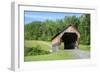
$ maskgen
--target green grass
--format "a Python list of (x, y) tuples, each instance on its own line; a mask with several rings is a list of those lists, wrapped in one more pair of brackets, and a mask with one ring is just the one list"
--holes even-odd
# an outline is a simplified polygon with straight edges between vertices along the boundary
[(84, 45), (80, 44), (79, 47), (80, 50), (89, 51), (90, 51), (90, 45)]
[(23, 46), (28, 48), (40, 46), (41, 48), (41, 50), (49, 51), (50, 49), (50, 42), (39, 41), (35, 40), (27, 40), (24, 42), (25, 46)]
[(62, 50), (64, 51), (55, 52), (50, 54), (44, 55), (30, 56), (25, 56), (24, 59), (25, 63), (27, 61), (35, 61), (48, 60), (60, 60), (69, 59), (73, 59), (74, 58), (72, 53), (71, 53), (67, 51)]
[[(49, 54), (39, 55), (35, 55), (25, 56), (24, 59), (25, 62), (32, 61), (40, 61), (43, 60), (41, 61), (50, 60), (59, 60), (70, 59), (74, 59), (74, 57), (73, 53), (69, 52), (71, 51), (64, 50), (63, 46), (64, 48), (63, 42), (60, 47), (60, 51), (51, 53)], [(24, 42), (25, 46), (24, 47), (28, 49), (29, 48), (40, 46), (41, 48), (41, 50), (48, 51), (50, 50), (51, 42), (42, 41), (32, 40), (25, 40), (25, 44)], [(90, 46), (88, 45), (84, 45), (80, 44), (79, 46), (80, 50), (89, 51), (90, 51)]]

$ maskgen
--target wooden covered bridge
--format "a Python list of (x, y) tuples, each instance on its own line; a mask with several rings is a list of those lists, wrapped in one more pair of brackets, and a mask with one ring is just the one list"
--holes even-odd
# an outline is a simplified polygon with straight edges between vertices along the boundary
[(79, 48), (79, 44), (80, 34), (77, 28), (73, 25), (70, 25), (66, 27), (56, 34), (52, 39), (52, 51), (54, 52), (58, 51), (62, 41), (63, 43), (64, 41), (64, 49), (75, 49)]

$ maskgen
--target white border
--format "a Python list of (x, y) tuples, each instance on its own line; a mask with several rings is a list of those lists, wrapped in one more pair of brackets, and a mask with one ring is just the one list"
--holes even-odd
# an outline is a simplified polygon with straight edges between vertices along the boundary
[[(36, 70), (41, 69), (56, 68), (67, 67), (65, 68), (69, 67), (86, 66), (86, 65), (90, 66), (96, 64), (96, 56), (95, 52), (96, 52), (95, 46), (94, 42), (95, 44), (95, 38), (94, 34), (95, 36), (96, 20), (95, 22), (96, 18), (96, 12), (95, 8), (91, 7), (85, 7), (85, 8), (82, 6), (73, 6), (73, 5), (62, 7), (64, 6), (48, 6), (32, 5), (32, 3), (26, 3), (28, 4), (23, 3), (19, 3), (15, 2), (17, 3), (12, 3), (12, 16), (13, 14), (12, 19), (12, 36), (13, 34), (12, 38), (13, 36), (12, 43), (12, 59), (11, 63), (12, 61), (11, 68), (13, 70), (17, 70), (15, 71), (19, 70), (28, 69), (28, 70), (35, 69), (33, 70), (38, 69)], [(91, 59), (73, 60), (65, 60), (49, 61), (39, 61), (35, 62), (37, 61), (33, 62), (24, 62), (24, 10), (37, 11), (43, 11), (58, 12), (67, 12), (82, 13), (90, 13), (91, 15)]]

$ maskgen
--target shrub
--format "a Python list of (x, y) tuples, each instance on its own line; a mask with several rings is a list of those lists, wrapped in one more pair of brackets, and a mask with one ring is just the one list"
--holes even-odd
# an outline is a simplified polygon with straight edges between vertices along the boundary
[(24, 56), (29, 56), (36, 55), (40, 55), (49, 54), (50, 52), (49, 51), (41, 50), (41, 47), (39, 45), (34, 47), (28, 48), (29, 47), (26, 48), (25, 46), (24, 52)]

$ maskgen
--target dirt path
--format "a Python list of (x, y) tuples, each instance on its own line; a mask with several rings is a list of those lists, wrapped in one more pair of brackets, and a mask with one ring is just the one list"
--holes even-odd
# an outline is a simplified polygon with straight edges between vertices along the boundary
[(80, 49), (76, 49), (74, 50), (67, 50), (69, 51), (74, 55), (75, 59), (85, 59), (90, 58), (90, 52), (86, 51), (78, 50)]

